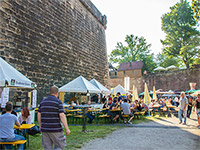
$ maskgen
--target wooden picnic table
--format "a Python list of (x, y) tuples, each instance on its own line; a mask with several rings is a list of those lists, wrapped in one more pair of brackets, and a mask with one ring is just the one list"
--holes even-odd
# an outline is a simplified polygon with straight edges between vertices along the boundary
[(36, 125), (34, 124), (23, 124), (19, 127), (15, 125), (14, 128), (17, 129), (21, 130), (24, 129), (30, 129)]
[(67, 109), (64, 111), (69, 112), (74, 112), (81, 111), (81, 109), (70, 109), (72, 110)]
[(88, 110), (88, 112), (94, 112), (103, 111), (100, 109), (95, 109), (91, 110)]
[(168, 108), (176, 108), (176, 106), (172, 105), (167, 105)]
[(153, 105), (152, 108), (158, 108), (162, 105)]
[[(28, 148), (29, 146), (29, 134), (27, 134), (25, 130), (28, 129), (30, 129), (36, 125), (34, 124), (23, 124), (19, 127), (15, 125), (14, 124), (14, 128), (18, 130), (19, 133), (19, 130), (22, 130), (22, 133), (25, 138), (28, 142)], [(26, 148), (26, 143), (25, 145), (25, 150)]]
[(113, 112), (117, 111), (121, 111), (121, 109), (112, 109), (114, 110), (109, 110)]

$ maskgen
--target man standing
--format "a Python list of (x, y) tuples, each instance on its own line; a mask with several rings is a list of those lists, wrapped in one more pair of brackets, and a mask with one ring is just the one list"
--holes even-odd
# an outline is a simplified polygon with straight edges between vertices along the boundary
[(50, 95), (46, 98), (41, 101), (38, 112), (38, 118), (39, 126), (41, 130), (42, 134), (42, 146), (43, 146), (45, 150), (49, 150), (53, 149), (53, 145), (54, 145), (54, 149), (59, 150), (64, 149), (64, 148), (66, 145), (66, 141), (62, 127), (61, 123), (61, 121), (66, 131), (66, 135), (68, 135), (70, 134), (70, 130), (69, 130), (65, 114), (64, 113), (64, 108), (62, 102), (57, 98), (58, 96), (58, 87), (54, 86), (53, 85), (50, 89)]
[[(0, 116), (0, 141), (3, 142), (9, 142), (21, 140), (25, 140), (26, 139), (22, 136), (15, 134), (14, 133), (14, 127), (15, 123), (19, 128), (20, 126), (20, 125), (16, 116), (12, 114), (11, 113), (13, 109), (13, 107), (11, 103), (7, 103), (5, 109), (6, 109), (6, 113)], [(18, 150), (23, 150), (24, 145), (22, 144), (21, 143), (18, 147)], [(4, 146), (8, 149), (11, 149), (11, 145), (6, 145)]]
[(187, 113), (186, 107), (187, 109), (188, 104), (188, 100), (185, 95), (185, 92), (181, 92), (180, 98), (180, 102), (179, 115), (178, 113), (179, 117), (179, 121), (180, 120), (179, 124), (183, 123), (182, 122), (182, 116), (184, 118), (184, 122), (183, 125), (187, 124), (186, 123)]

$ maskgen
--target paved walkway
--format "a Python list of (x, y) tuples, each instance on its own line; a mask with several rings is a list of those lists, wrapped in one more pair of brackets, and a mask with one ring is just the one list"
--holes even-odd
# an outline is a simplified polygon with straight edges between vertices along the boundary
[(108, 137), (93, 140), (86, 144), (81, 150), (105, 150), (103, 149), (112, 150), (168, 150), (200, 150), (200, 129), (196, 128), (197, 122), (196, 118), (196, 114), (192, 114), (191, 119), (187, 119), (187, 125), (180, 125), (179, 120), (175, 117), (155, 119), (152, 121), (144, 123), (134, 125), (134, 124), (118, 130), (107, 136)]

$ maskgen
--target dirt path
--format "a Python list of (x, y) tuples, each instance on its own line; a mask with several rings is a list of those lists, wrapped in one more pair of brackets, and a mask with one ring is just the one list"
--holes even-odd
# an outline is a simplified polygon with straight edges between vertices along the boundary
[(116, 131), (104, 138), (98, 139), (91, 141), (84, 146), (81, 150), (105, 150), (103, 149), (112, 150), (167, 150), (200, 150), (200, 129), (196, 128), (197, 121), (196, 120), (196, 114), (192, 114), (192, 118), (187, 120), (187, 125), (179, 125), (179, 121), (176, 117), (153, 119), (153, 121), (148, 122), (134, 125), (134, 124)]

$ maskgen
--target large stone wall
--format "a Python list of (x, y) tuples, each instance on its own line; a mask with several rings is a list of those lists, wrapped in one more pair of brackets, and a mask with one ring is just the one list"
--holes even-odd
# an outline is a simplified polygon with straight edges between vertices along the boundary
[(196, 89), (200, 89), (200, 68), (196, 68), (194, 69), (178, 70), (172, 71), (168, 71), (161, 73), (148, 74), (144, 76), (144, 79), (148, 85), (148, 86), (152, 91), (152, 89), (155, 84), (156, 89), (171, 90), (178, 90), (182, 91), (189, 90), (190, 88), (189, 84), (192, 83), (196, 83)]
[(50, 86), (54, 85), (61, 86), (67, 83), (80, 75), (85, 76), (88, 80), (95, 78), (105, 85), (108, 72), (107, 58), (106, 43), (105, 39), (106, 17), (101, 15), (101, 14), (89, 0), (0, 0), (0, 56), (34, 82), (38, 85), (39, 102), (45, 95), (46, 97)]

